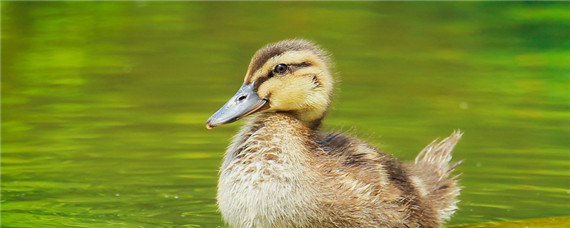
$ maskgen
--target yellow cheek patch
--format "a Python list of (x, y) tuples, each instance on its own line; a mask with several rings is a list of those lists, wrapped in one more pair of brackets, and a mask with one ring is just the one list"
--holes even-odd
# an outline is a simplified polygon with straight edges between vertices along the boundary
[(258, 91), (258, 95), (263, 99), (268, 99), (273, 110), (287, 111), (301, 109), (305, 107), (313, 92), (312, 88), (314, 85), (311, 77), (289, 77), (275, 78), (275, 77), (260, 85)]

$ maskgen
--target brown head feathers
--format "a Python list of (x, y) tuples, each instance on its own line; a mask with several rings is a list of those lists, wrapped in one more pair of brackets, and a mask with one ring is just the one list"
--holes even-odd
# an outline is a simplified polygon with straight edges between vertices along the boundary
[(290, 40), (285, 40), (275, 43), (266, 45), (266, 46), (256, 52), (251, 61), (248, 70), (245, 80), (246, 84), (247, 83), (251, 82), (251, 77), (270, 59), (283, 54), (289, 51), (305, 51), (307, 50), (313, 52), (322, 61), (328, 64), (329, 60), (328, 53), (310, 41), (305, 40), (301, 39), (292, 39)]

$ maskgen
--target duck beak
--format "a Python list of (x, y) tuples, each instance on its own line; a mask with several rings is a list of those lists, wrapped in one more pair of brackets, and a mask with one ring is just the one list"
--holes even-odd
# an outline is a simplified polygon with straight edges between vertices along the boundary
[(269, 108), (268, 101), (264, 99), (260, 99), (254, 89), (254, 82), (249, 84), (243, 84), (235, 95), (231, 98), (217, 111), (207, 120), (206, 127), (207, 129), (211, 129), (217, 126), (234, 122), (244, 117), (259, 111)]

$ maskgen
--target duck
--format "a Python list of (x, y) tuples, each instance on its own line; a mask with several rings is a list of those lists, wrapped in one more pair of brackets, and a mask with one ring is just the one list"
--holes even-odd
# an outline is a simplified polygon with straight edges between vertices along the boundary
[(250, 62), (243, 83), (235, 95), (207, 120), (206, 125), (208, 129), (231, 123), (249, 116), (226, 150), (219, 172), (217, 195), (217, 205), (225, 223), (232, 227), (438, 227), (444, 224), (456, 210), (460, 188), (457, 176), (449, 175), (462, 161), (451, 163), (451, 152), (463, 133), (458, 130), (442, 140), (434, 140), (421, 150), (413, 162), (400, 162), (396, 158), (353, 136), (339, 132), (328, 133), (320, 131), (321, 124), (331, 105), (335, 80), (331, 72), (331, 57), (325, 50), (310, 41), (299, 39), (292, 39), (269, 44), (256, 52)]

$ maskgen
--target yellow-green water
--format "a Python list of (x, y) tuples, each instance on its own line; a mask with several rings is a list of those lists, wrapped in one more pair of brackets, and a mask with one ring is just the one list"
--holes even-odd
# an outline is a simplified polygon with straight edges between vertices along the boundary
[[(432, 139), (450, 134), (453, 129), (461, 129), (466, 133), (454, 153), (455, 159), (467, 159), (458, 169), (463, 187), (458, 213), (450, 220), (450, 225), (570, 216), (570, 63), (570, 4), (564, 2), (410, 3), (322, 3), (300, 2), (278, 3), (182, 2), (3, 2), (2, 7), (2, 86), (1, 227), (84, 227), (223, 226), (215, 201), (217, 171), (225, 147), (241, 122), (207, 131), (204, 121), (238, 89), (252, 54), (264, 44), (287, 38), (304, 38), (314, 40), (332, 53), (339, 81), (335, 102), (323, 128), (351, 132), (403, 160), (409, 160)], [(541, 220), (568, 223), (567, 219)]]

